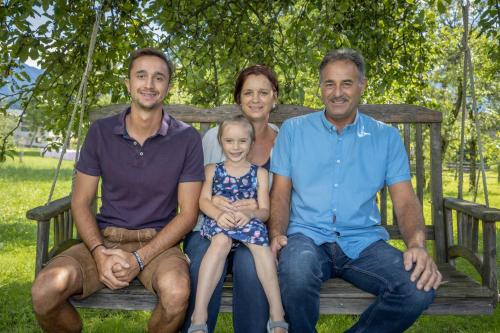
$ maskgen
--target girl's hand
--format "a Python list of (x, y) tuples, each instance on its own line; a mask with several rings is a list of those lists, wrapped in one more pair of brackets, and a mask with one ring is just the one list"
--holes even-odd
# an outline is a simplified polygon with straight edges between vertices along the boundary
[(234, 214), (236, 225), (237, 227), (241, 227), (245, 226), (250, 220), (252, 218), (241, 211), (236, 211)]
[(227, 198), (224, 197), (219, 195), (215, 195), (217, 196), (212, 196), (211, 202), (218, 208), (225, 211), (232, 211), (234, 210), (232, 201)]
[(222, 228), (226, 230), (230, 229), (234, 229), (237, 225), (235, 217), (233, 213), (225, 211), (223, 211), (216, 219), (217, 225)]

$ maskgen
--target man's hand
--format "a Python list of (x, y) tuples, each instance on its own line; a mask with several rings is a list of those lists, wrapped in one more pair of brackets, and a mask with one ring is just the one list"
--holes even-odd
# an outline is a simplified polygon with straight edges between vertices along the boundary
[(130, 264), (121, 256), (113, 255), (113, 252), (108, 251), (118, 251), (116, 250), (109, 250), (102, 246), (101, 246), (94, 251), (93, 256), (96, 263), (97, 269), (99, 273), (99, 280), (109, 288), (112, 289), (119, 289), (128, 286), (128, 281), (122, 281), (115, 276), (113, 272), (113, 267), (120, 266), (126, 269), (130, 268)]
[(438, 288), (442, 280), (442, 276), (432, 258), (431, 258), (424, 247), (411, 247), (406, 250), (404, 254), (404, 264), (405, 270), (410, 271), (415, 263), (415, 267), (411, 275), (411, 281), (416, 283), (417, 289), (423, 289), (428, 292), (431, 288), (436, 289)]
[(287, 245), (287, 236), (283, 235), (279, 235), (277, 236), (276, 236), (271, 239), (270, 246), (271, 251), (273, 254), (276, 261), (277, 261), (279, 251), (284, 247)]
[(218, 226), (226, 230), (232, 229), (236, 227), (236, 221), (233, 213), (224, 211), (217, 217), (216, 221)]
[(118, 263), (112, 266), (112, 271), (115, 277), (120, 281), (125, 282), (129, 282), (133, 280), (140, 272), (139, 264), (137, 262), (135, 256), (131, 253), (118, 249), (106, 249), (105, 254), (112, 256), (117, 256), (126, 261), (128, 265), (124, 266)]

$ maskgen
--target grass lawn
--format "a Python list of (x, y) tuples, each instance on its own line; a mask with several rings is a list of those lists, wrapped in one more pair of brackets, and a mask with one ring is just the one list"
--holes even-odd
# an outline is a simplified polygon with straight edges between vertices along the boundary
[[(25, 214), (28, 209), (46, 203), (57, 160), (40, 158), (35, 150), (28, 150), (24, 155), (22, 164), (17, 158), (0, 165), (0, 332), (40, 332), (31, 309), (30, 288), (34, 275), (34, 268), (36, 233), (36, 224), (26, 219)], [(493, 316), (422, 316), (408, 332), (500, 332), (500, 311), (498, 307)], [(141, 332), (145, 330), (149, 313), (141, 311), (124, 311), (80, 310), (84, 324), (84, 332)], [(322, 315), (317, 327), (319, 332), (342, 332), (355, 322), (357, 316)], [(70, 187), (72, 162), (64, 162), (54, 199), (67, 195)], [(488, 173), (488, 183), (490, 194), (491, 206), (500, 207), (500, 187), (497, 182), (496, 173)], [(443, 176), (444, 182), (445, 196), (456, 196), (456, 186), (452, 173), (448, 172)], [(220, 314), (216, 332), (232, 332), (231, 316), (227, 314)], [(430, 221), (428, 208), (425, 217)], [(497, 243), (500, 243), (500, 237), (497, 235)], [(464, 269), (470, 269), (464, 265)]]

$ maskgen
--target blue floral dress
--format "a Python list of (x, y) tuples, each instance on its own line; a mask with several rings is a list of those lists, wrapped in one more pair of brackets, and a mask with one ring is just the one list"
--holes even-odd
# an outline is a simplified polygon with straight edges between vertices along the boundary
[[(212, 195), (218, 195), (223, 196), (233, 201), (244, 199), (257, 199), (257, 172), (258, 166), (252, 164), (248, 172), (244, 175), (240, 177), (235, 177), (228, 174), (224, 166), (224, 162), (216, 163), (213, 180), (212, 189)], [(215, 220), (205, 215), (201, 230), (201, 235), (209, 239), (215, 235), (222, 232), (236, 241), (255, 244), (259, 245), (268, 246), (268, 235), (267, 230), (263, 222), (253, 217), (245, 226), (227, 230), (218, 226)]]

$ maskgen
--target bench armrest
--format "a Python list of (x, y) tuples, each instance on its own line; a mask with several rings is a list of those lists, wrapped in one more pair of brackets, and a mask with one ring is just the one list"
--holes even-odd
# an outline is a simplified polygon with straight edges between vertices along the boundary
[[(71, 214), (71, 195), (51, 202), (46, 205), (34, 208), (28, 211), (26, 215), (28, 219), (37, 220), (37, 236), (36, 251), (35, 272), (36, 276), (48, 260), (63, 248), (67, 247), (69, 243), (74, 243), (73, 230), (73, 222)], [(50, 233), (51, 225), (53, 228), (53, 239), (50, 243)], [(49, 250), (49, 244), (53, 244), (53, 248)]]
[(69, 211), (71, 206), (71, 196), (70, 195), (50, 202), (46, 205), (40, 206), (29, 210), (26, 215), (27, 219), (35, 220), (41, 222), (45, 222), (65, 211)]
[(500, 221), (500, 210), (496, 208), (492, 207), (487, 207), (484, 205), (468, 201), (461, 199), (446, 197), (444, 201), (445, 208), (449, 208), (457, 211), (465, 213), (477, 219), (481, 220), (486, 223), (494, 223)]
[[(447, 256), (447, 260), (454, 265), (454, 259), (459, 257), (464, 258), (471, 263), (481, 276), (482, 284), (493, 290), (498, 294), (497, 279), (496, 244), (496, 222), (500, 221), (500, 209), (489, 207), (483, 205), (460, 199), (452, 198), (444, 198), (444, 204)], [(480, 222), (482, 226), (482, 253), (479, 253), (479, 243)], [(452, 217), (456, 214), (456, 220)], [(456, 224), (456, 231), (453, 230)]]

